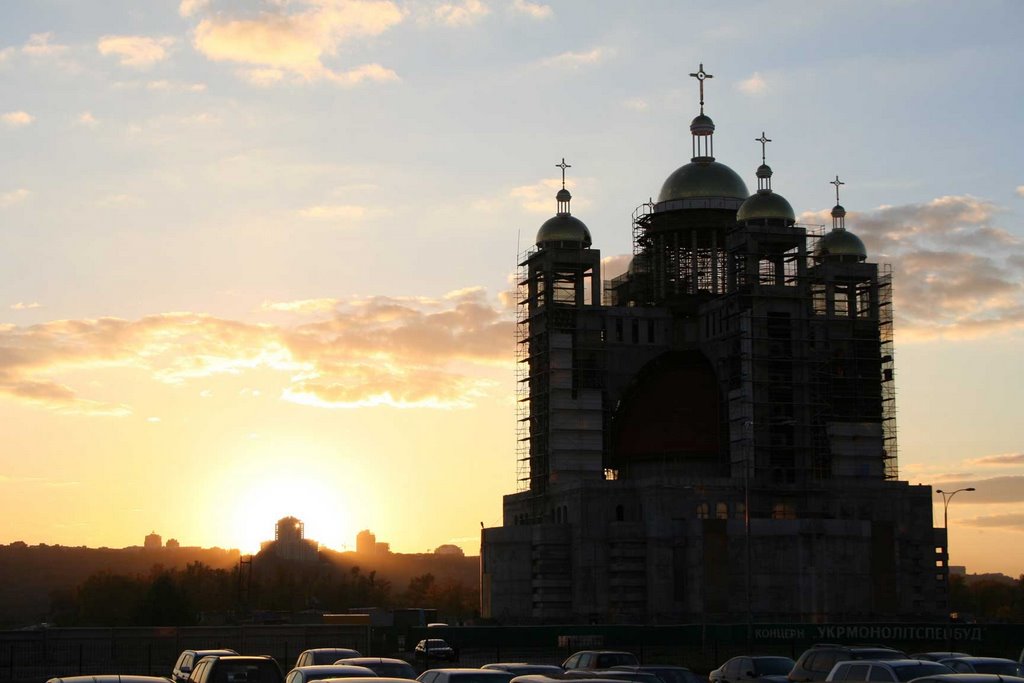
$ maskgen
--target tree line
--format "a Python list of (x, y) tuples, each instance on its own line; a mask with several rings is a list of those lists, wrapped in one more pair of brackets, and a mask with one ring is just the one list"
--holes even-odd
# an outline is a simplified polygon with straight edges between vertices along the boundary
[(479, 589), (452, 578), (437, 579), (431, 572), (415, 576), (404, 589), (398, 590), (374, 571), (364, 572), (358, 566), (344, 567), (328, 562), (304, 564), (265, 558), (252, 566), (240, 565), (230, 569), (215, 569), (195, 561), (180, 569), (155, 565), (147, 575), (131, 575), (102, 570), (91, 575), (74, 588), (52, 591), (49, 621), (57, 626), (191, 626), (213, 620), (231, 623), (247, 621), (254, 612), (294, 613), (308, 610), (320, 612), (341, 612), (351, 608), (370, 607), (390, 608), (404, 606), (438, 609), (439, 618), (451, 622), (465, 621), (476, 615), (479, 602)]

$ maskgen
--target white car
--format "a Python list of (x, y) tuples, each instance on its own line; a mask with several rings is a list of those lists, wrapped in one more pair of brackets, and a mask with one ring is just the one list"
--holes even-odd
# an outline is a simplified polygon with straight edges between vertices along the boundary
[(369, 668), (361, 666), (332, 664), (328, 665), (316, 665), (293, 668), (286, 676), (285, 683), (308, 683), (328, 679), (363, 677), (371, 677), (376, 678), (377, 674)]

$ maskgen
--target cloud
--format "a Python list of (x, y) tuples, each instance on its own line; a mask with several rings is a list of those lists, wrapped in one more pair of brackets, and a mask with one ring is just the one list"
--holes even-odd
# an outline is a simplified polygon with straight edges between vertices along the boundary
[(68, 51), (69, 47), (65, 45), (58, 44), (50, 42), (55, 35), (51, 32), (32, 34), (29, 39), (21, 48), (21, 53), (34, 57), (57, 57), (62, 55)]
[(110, 35), (102, 37), (96, 45), (100, 53), (105, 56), (110, 55), (116, 56), (119, 60), (121, 65), (141, 69), (147, 68), (167, 58), (167, 51), (175, 42), (173, 38), (167, 37), (155, 38), (144, 36), (135, 36), (127, 35), (115, 36)]
[(749, 78), (739, 81), (736, 86), (739, 91), (745, 94), (755, 96), (764, 94), (767, 90), (767, 83), (759, 72), (755, 72)]
[(13, 47), (7, 47), (9, 48), (0, 49), (0, 65), (4, 64), (11, 59), (14, 55), (15, 51)]
[(543, 60), (541, 64), (546, 67), (561, 69), (578, 69), (582, 67), (594, 65), (605, 61), (613, 52), (607, 48), (597, 47), (585, 52), (566, 52)]
[(94, 128), (99, 125), (99, 122), (92, 113), (88, 111), (84, 111), (75, 118), (75, 123), (78, 125), (91, 128)]
[(357, 222), (385, 214), (384, 210), (376, 207), (348, 204), (333, 204), (329, 205), (316, 205), (302, 209), (298, 212), (301, 217), (314, 220), (353, 222)]
[[(395, 3), (388, 0), (306, 0), (277, 6), (252, 18), (232, 18), (220, 15), (203, 19), (194, 31), (194, 47), (211, 60), (233, 62), (248, 66), (240, 72), (247, 81), (259, 85), (273, 85), (289, 78), (305, 82), (325, 80), (349, 86), (369, 81), (399, 81), (395, 71), (374, 63), (341, 70), (328, 67), (324, 62), (325, 58), (334, 57), (343, 45), (358, 38), (377, 36), (402, 21), (404, 15)], [(291, 6), (298, 6), (298, 11), (286, 12)]]
[(489, 7), (480, 0), (463, 0), (457, 3), (444, 3), (435, 8), (434, 15), (437, 20), (446, 25), (456, 27), (471, 25), (490, 13)]
[[(893, 264), (896, 329), (902, 341), (939, 338), (968, 338), (1024, 328), (1024, 288), (1020, 282), (1024, 269), (1024, 243), (997, 224), (1002, 211), (988, 201), (969, 196), (943, 196), (925, 203), (881, 207), (871, 212), (848, 212), (845, 225), (865, 242), (870, 261)], [(829, 211), (802, 214), (802, 223), (830, 223)]]
[(438, 299), (423, 298), (375, 297), (343, 301), (317, 300), (264, 305), (268, 309), (311, 314), (289, 326), (247, 323), (194, 313), (166, 313), (130, 320), (111, 318), (54, 321), (26, 327), (9, 325), (0, 329), (0, 397), (32, 404), (59, 412), (121, 416), (131, 414), (131, 407), (82, 396), (77, 388), (61, 383), (56, 377), (74, 370), (77, 378), (85, 371), (113, 367), (138, 369), (159, 383), (180, 384), (220, 374), (238, 375), (255, 370), (275, 372), (283, 386), (279, 398), (297, 403), (325, 407), (380, 406), (450, 408), (469, 406), (492, 385), (479, 371), (512, 360), (512, 318), (488, 301), (485, 290), (471, 287)]
[(22, 302), (18, 302), (9, 306), (10, 310), (26, 310), (40, 308), (40, 304), (37, 302), (26, 303)]
[(973, 527), (986, 528), (1001, 528), (1013, 531), (1020, 531), (1024, 532), (1024, 513), (1004, 513), (1006, 514), (988, 515), (960, 520), (958, 523)]
[[(529, 212), (543, 214), (554, 215), (556, 208), (555, 195), (562, 186), (560, 178), (550, 178), (541, 180), (533, 184), (515, 187), (508, 191), (508, 196), (522, 208)], [(569, 209), (573, 210), (590, 205), (588, 200), (574, 196)], [(574, 179), (567, 179), (566, 186), (571, 191), (575, 191), (580, 180)]]
[(963, 488), (975, 488), (975, 491), (960, 494), (956, 500), (957, 505), (972, 504), (999, 504), (1024, 502), (1024, 475), (1010, 475), (981, 479), (964, 479), (952, 481), (941, 485), (942, 490), (952, 491)]
[(181, 0), (179, 7), (179, 15), (186, 18), (191, 16), (206, 8), (209, 4), (210, 0)]
[(1010, 453), (1006, 454), (991, 455), (967, 461), (973, 465), (988, 466), (1024, 465), (1024, 453)]
[(145, 85), (146, 89), (153, 91), (182, 92), (204, 92), (207, 88), (205, 83), (197, 83), (179, 82), (164, 80), (149, 81)]
[(632, 254), (622, 254), (618, 255), (606, 256), (601, 259), (601, 271), (602, 279), (609, 280), (617, 276), (625, 273), (633, 256)]
[(542, 20), (550, 18), (553, 14), (553, 10), (551, 6), (526, 0), (515, 0), (510, 7), (513, 11), (530, 17), (534, 19)]
[(101, 208), (131, 208), (145, 206), (145, 201), (139, 196), (123, 193), (107, 195), (96, 200), (95, 205)]
[(633, 98), (625, 101), (623, 104), (626, 108), (636, 111), (644, 111), (648, 110), (649, 106), (648, 102), (641, 98)]
[(12, 111), (0, 115), (0, 120), (6, 125), (13, 128), (23, 127), (31, 124), (35, 119), (33, 116), (24, 111)]
[(314, 299), (309, 299), (280, 302), (264, 302), (261, 307), (263, 310), (274, 311), (300, 313), (304, 314), (328, 312), (335, 310), (340, 303), (337, 299), (327, 298), (318, 298)]
[(1023, 197), (1024, 197), (1024, 185), (1020, 185), (1018, 186), (1017, 186), (1015, 191), (1018, 196)]
[(25, 201), (32, 193), (28, 190), (23, 188), (19, 188), (14, 190), (2, 193), (0, 193), (0, 208), (6, 208)]

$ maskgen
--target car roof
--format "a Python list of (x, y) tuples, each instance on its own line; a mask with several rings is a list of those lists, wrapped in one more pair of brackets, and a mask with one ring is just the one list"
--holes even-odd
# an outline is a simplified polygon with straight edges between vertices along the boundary
[(165, 677), (138, 675), (100, 674), (98, 675), (79, 675), (60, 677), (55, 677), (48, 679), (47, 683), (54, 683), (58, 682), (67, 683), (167, 683), (171, 680)]
[(942, 681), (948, 683), (1024, 683), (1024, 677), (995, 674), (969, 673), (946, 673), (942, 674), (934, 674), (914, 679), (908, 683), (913, 683), (916, 681)]
[(1008, 662), (1017, 663), (1017, 660), (999, 657), (975, 656), (950, 656), (943, 659), (961, 661), (971, 663), (994, 662)]
[(329, 664), (325, 665), (311, 665), (292, 668), (289, 672), (298, 671), (312, 673), (327, 673), (331, 672), (344, 673), (362, 673), (369, 670), (365, 667), (351, 664)]
[(334, 663), (336, 664), (340, 663), (345, 664), (359, 665), (364, 662), (369, 663), (394, 663), (409, 664), (405, 660), (397, 658), (362, 656), (358, 657), (351, 657), (342, 659)]

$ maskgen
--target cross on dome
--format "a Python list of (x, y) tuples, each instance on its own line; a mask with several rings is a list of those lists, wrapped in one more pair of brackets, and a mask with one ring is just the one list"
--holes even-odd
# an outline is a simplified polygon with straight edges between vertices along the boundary
[(572, 167), (571, 165), (567, 164), (563, 156), (561, 163), (554, 165), (562, 170), (562, 188), (565, 189), (565, 170)]
[(767, 139), (763, 130), (760, 137), (755, 139), (755, 141), (760, 142), (762, 146), (762, 163), (765, 164), (765, 159), (766, 143), (771, 142), (771, 139)]
[(704, 81), (707, 79), (713, 78), (713, 75), (706, 73), (703, 68), (703, 64), (700, 63), (698, 71), (694, 73), (690, 73), (689, 75), (697, 79), (699, 83), (700, 95), (700, 113), (703, 114), (704, 112), (703, 108), (704, 104)]
[(835, 180), (829, 182), (835, 186), (836, 194), (836, 203), (838, 206), (840, 202), (839, 199), (839, 190), (840, 186), (846, 184), (840, 180), (838, 175), (836, 175)]

